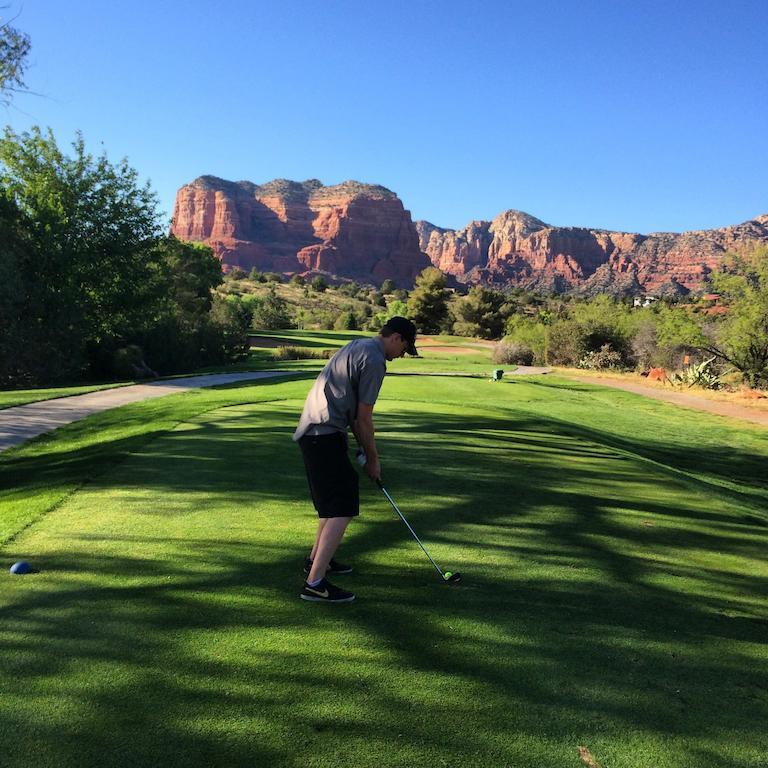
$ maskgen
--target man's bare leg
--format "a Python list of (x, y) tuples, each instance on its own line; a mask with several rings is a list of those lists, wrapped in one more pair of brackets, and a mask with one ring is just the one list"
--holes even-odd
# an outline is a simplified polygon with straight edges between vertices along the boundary
[(352, 518), (348, 517), (336, 517), (321, 520), (320, 528), (315, 546), (313, 550), (313, 561), (311, 570), (307, 578), (307, 582), (313, 582), (324, 577), (330, 561), (343, 537), (347, 526)]
[(310, 560), (314, 561), (316, 554), (320, 541), (322, 533), (328, 518), (319, 518), (319, 522), (318, 527), (316, 538), (310, 555)]

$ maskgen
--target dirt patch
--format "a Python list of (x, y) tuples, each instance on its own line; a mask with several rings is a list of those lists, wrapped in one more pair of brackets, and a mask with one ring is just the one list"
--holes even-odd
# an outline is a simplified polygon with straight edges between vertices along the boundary
[(483, 340), (479, 340), (470, 342), (462, 342), (461, 344), (453, 345), (443, 345), (445, 343), (428, 336), (424, 337), (418, 336), (416, 342), (418, 347), (425, 346), (450, 346), (451, 349), (456, 348), (477, 348), (490, 349), (495, 346), (495, 342)]
[(599, 764), (597, 763), (587, 747), (585, 746), (579, 746), (578, 748), (580, 760), (589, 768), (600, 768)]
[(465, 347), (443, 345), (426, 345), (419, 343), (417, 338), (417, 347), (419, 351), (438, 352), (459, 355), (477, 354), (478, 350)]

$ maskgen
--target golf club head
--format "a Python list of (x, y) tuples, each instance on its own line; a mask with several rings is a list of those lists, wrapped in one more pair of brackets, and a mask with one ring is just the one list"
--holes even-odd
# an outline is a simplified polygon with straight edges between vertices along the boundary
[(456, 583), (460, 582), (462, 577), (461, 573), (457, 572), (453, 573), (447, 571), (443, 576), (444, 580), (449, 583)]

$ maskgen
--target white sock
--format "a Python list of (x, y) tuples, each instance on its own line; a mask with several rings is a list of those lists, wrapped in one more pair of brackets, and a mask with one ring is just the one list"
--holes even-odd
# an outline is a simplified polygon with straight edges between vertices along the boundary
[(307, 584), (311, 587), (315, 587), (319, 585), (323, 580), (323, 578), (322, 577), (312, 581), (307, 581)]

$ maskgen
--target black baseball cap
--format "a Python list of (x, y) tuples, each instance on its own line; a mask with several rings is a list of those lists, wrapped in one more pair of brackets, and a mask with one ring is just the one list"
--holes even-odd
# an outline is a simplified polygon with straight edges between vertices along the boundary
[(411, 321), (404, 317), (400, 316), (395, 316), (387, 320), (381, 331), (388, 330), (394, 333), (398, 333), (408, 343), (407, 350), (408, 354), (414, 356), (419, 356), (415, 345), (416, 333), (416, 327)]

